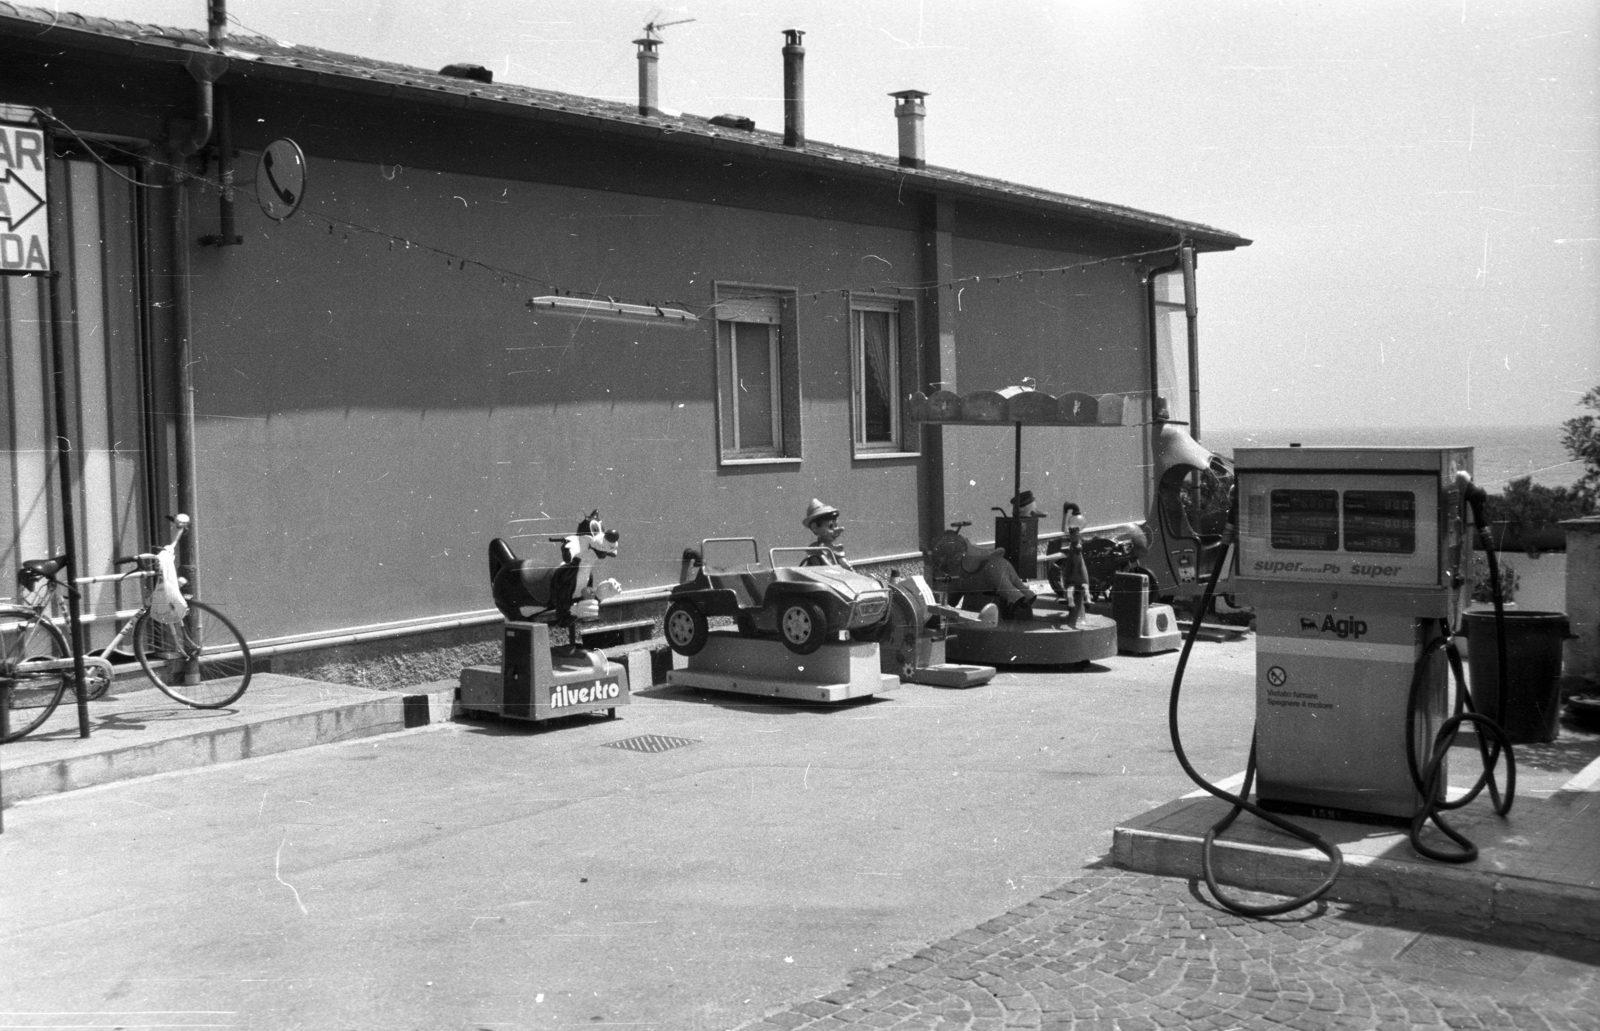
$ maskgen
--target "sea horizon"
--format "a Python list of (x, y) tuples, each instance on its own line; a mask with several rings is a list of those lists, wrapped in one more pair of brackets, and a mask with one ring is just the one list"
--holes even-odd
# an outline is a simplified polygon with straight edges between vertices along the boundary
[(1553, 487), (1571, 486), (1583, 474), (1582, 464), (1570, 458), (1561, 442), (1562, 424), (1466, 425), (1361, 427), (1339, 426), (1280, 428), (1202, 427), (1202, 443), (1211, 450), (1229, 457), (1237, 447), (1282, 446), (1297, 442), (1305, 446), (1364, 447), (1401, 446), (1414, 447), (1472, 447), (1474, 451), (1474, 476), (1479, 485), (1496, 492), (1512, 480), (1529, 475), (1536, 484)]

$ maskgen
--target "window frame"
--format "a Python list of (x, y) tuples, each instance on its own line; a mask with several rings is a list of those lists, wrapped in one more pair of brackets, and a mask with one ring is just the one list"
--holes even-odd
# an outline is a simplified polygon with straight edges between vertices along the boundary
[(1191, 369), (1188, 350), (1186, 285), (1182, 268), (1162, 269), (1151, 278), (1152, 334), (1152, 396), (1165, 401), (1169, 420), (1188, 424), (1191, 419), (1191, 395), (1194, 387), (1195, 370)]
[[(797, 463), (802, 460), (802, 430), (800, 420), (800, 378), (798, 337), (795, 317), (797, 294), (795, 288), (718, 281), (714, 285), (715, 318), (710, 320), (715, 371), (715, 404), (718, 465), (725, 466)], [(771, 408), (774, 445), (742, 448), (739, 438), (738, 404), (731, 391), (737, 373), (738, 325), (765, 325), (770, 333), (769, 356), (772, 360)], [(760, 308), (775, 302), (776, 316), (752, 317)], [(741, 310), (740, 301), (762, 302)]]
[[(910, 458), (921, 455), (919, 427), (909, 419), (906, 398), (920, 387), (921, 358), (919, 342), (916, 301), (905, 294), (862, 292), (849, 294), (846, 323), (848, 334), (848, 360), (850, 375), (850, 437), (853, 460)], [(891, 404), (892, 440), (888, 442), (866, 442), (864, 402), (865, 353), (864, 334), (858, 332), (858, 312), (891, 312), (894, 316), (891, 355), (895, 384)]]

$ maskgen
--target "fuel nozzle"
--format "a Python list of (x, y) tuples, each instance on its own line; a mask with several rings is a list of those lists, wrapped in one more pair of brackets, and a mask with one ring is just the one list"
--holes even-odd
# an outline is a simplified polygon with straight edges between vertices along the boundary
[(1487, 497), (1487, 491), (1474, 483), (1471, 473), (1465, 470), (1459, 470), (1455, 476), (1456, 481), (1463, 491), (1463, 496), (1467, 503), (1474, 506), (1475, 511), (1483, 504)]
[(1487, 491), (1474, 483), (1470, 472), (1463, 470), (1456, 472), (1455, 481), (1462, 491), (1464, 503), (1472, 510), (1473, 521), (1487, 549), (1488, 523), (1484, 508), (1487, 498)]

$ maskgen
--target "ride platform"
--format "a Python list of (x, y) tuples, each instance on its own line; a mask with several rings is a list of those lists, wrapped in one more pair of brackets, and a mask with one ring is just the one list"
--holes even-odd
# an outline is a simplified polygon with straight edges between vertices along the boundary
[(618, 707), (631, 703), (628, 671), (618, 663), (610, 662), (601, 650), (573, 648), (551, 649), (548, 625), (508, 621), (503, 628), (503, 657), (501, 666), (470, 666), (461, 670), (458, 700), (462, 715), (498, 716), (537, 721), (602, 710), (615, 719)]
[(999, 666), (1014, 665), (1037, 666), (1074, 666), (1115, 656), (1118, 651), (1117, 623), (1111, 618), (1090, 613), (1083, 614), (1074, 626), (1067, 625), (1067, 612), (1052, 608), (1053, 602), (1042, 596), (1034, 603), (1034, 616), (1028, 619), (1012, 620), (1003, 619), (993, 627), (965, 623), (953, 628), (946, 644), (946, 655), (951, 661)]
[(832, 703), (886, 692), (900, 687), (900, 677), (882, 672), (877, 643), (852, 641), (826, 642), (810, 655), (794, 654), (776, 639), (750, 637), (729, 631), (711, 630), (701, 651), (685, 659), (686, 667), (671, 670), (666, 677), (669, 685), (795, 700)]

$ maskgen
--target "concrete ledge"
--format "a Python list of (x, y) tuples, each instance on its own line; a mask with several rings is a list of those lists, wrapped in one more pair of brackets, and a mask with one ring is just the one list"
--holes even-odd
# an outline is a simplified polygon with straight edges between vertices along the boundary
[[(1471, 864), (1437, 863), (1416, 855), (1403, 830), (1304, 818), (1291, 818), (1339, 846), (1344, 856), (1344, 871), (1326, 897), (1336, 901), (1364, 903), (1458, 918), (1468, 922), (1518, 924), (1568, 933), (1593, 934), (1600, 925), (1600, 885), (1595, 881), (1600, 849), (1553, 870), (1549, 848), (1528, 849), (1549, 825), (1564, 838), (1586, 834), (1574, 822), (1600, 829), (1600, 820), (1588, 815), (1593, 806), (1554, 799), (1519, 799), (1509, 819), (1451, 814), (1446, 819), (1478, 844), (1481, 856)], [(1179, 799), (1114, 829), (1112, 863), (1132, 871), (1187, 878), (1201, 878), (1201, 849), (1205, 830), (1228, 812), (1228, 805), (1210, 797)], [(1218, 880), (1225, 885), (1290, 896), (1309, 891), (1327, 875), (1330, 861), (1319, 850), (1285, 843), (1292, 840), (1245, 813), (1213, 848), (1213, 868)], [(1425, 841), (1449, 844), (1430, 827)]]
[(90, 703), (95, 726), (87, 740), (76, 736), (75, 715), (58, 713), (46, 727), (55, 731), (37, 739), (29, 737), (3, 747), (3, 804), (129, 779), (279, 753), (329, 743), (384, 734), (451, 720), (455, 685), (428, 684), (405, 691), (379, 692), (268, 675), (259, 692), (255, 683), (234, 710), (191, 710), (150, 690)]

